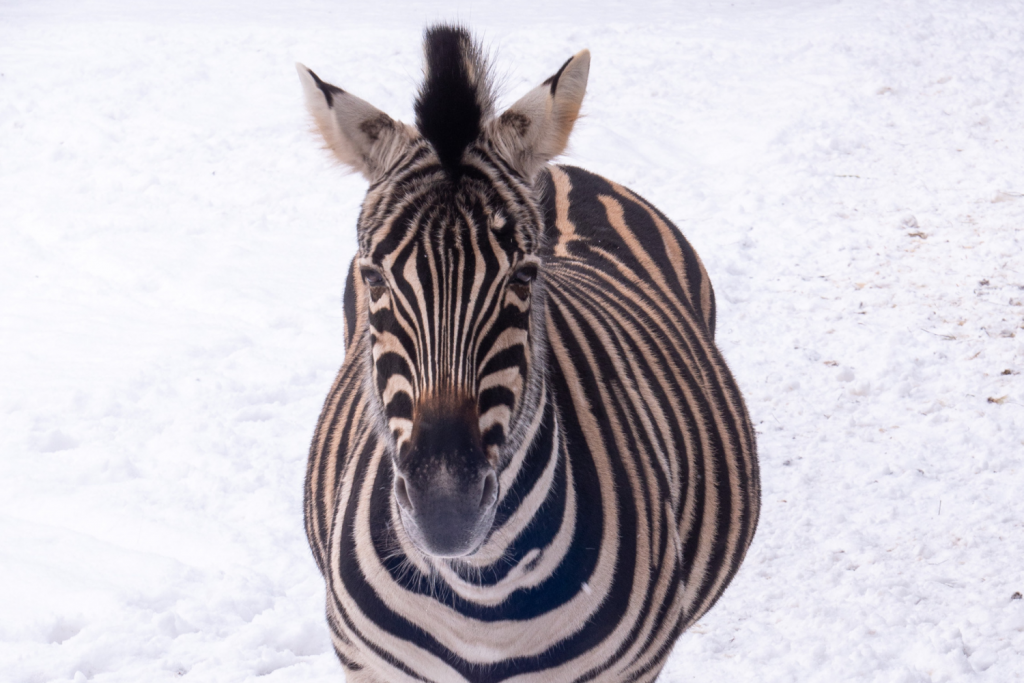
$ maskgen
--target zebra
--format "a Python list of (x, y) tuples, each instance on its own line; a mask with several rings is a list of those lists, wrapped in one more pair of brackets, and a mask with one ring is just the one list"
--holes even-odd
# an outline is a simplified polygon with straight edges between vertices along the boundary
[(680, 634), (713, 606), (737, 571), (758, 525), (760, 490), (754, 433), (740, 392), (714, 341), (716, 314), (714, 291), (699, 256), (666, 216), (627, 188), (581, 169), (550, 164), (566, 147), (586, 89), (591, 55), (584, 49), (500, 115), (495, 115), (488, 63), (465, 27), (441, 24), (425, 31), (425, 77), (415, 101), (416, 126), (404, 124), (297, 64), (309, 113), (336, 159), (370, 183), (357, 223), (358, 251), (348, 270), (343, 301), (345, 360), (324, 403), (310, 448), (304, 496), (305, 531), (326, 587), (326, 614), (333, 646), (350, 683), (654, 681)]

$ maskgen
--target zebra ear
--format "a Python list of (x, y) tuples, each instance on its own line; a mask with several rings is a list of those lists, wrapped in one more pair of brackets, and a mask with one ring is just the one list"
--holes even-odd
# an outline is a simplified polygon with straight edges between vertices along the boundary
[(307, 108), (312, 116), (327, 146), (341, 163), (353, 170), (357, 171), (372, 182), (378, 179), (410, 142), (404, 126), (363, 100), (321, 80), (316, 74), (298, 62), (296, 66), (304, 91)]
[(571, 58), (553, 75), (523, 97), (490, 124), (490, 136), (497, 148), (522, 175), (530, 179), (549, 161), (564, 151), (584, 97), (589, 73), (590, 55), (589, 50), (583, 50)]

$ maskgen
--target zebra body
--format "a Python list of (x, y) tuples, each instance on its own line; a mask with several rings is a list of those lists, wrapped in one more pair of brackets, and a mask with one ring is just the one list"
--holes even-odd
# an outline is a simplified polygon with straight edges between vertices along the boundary
[[(580, 169), (545, 164), (563, 149), (585, 87), (589, 55), (583, 52), (499, 118), (490, 117), (484, 64), (464, 30), (438, 26), (427, 35), (427, 80), (417, 104), (418, 130), (397, 123), (300, 67), (310, 109), (335, 154), (372, 180), (360, 219), (360, 250), (349, 271), (345, 292), (346, 358), (323, 408), (310, 451), (305, 494), (307, 535), (327, 587), (327, 615), (334, 646), (351, 682), (654, 681), (679, 634), (712, 606), (737, 571), (757, 525), (759, 484), (753, 432), (738, 389), (714, 343), (715, 299), (707, 274), (692, 247), (661, 213), (629, 190)], [(431, 88), (440, 88), (443, 102), (458, 101), (460, 83), (482, 126), (456, 143), (436, 120), (459, 120), (458, 112), (431, 113)]]

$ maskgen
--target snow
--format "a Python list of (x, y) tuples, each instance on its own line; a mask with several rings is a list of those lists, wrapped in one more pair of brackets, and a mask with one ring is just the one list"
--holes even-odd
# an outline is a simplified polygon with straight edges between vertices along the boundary
[(672, 217), (700, 252), (719, 294), (719, 342), (746, 395), (759, 435), (764, 493), (761, 526), (743, 568), (719, 604), (679, 641), (661, 681), (1024, 681), (1024, 577), (1024, 40), (1024, 6), (1015, 1), (811, 1), (655, 3), (461, 3), (373, 2), (355, 9), (319, 0), (275, 4), (56, 1), (0, 4), (0, 681), (340, 681), (323, 618), (323, 585), (306, 545), (300, 514), (305, 455), (320, 406), (343, 355), (340, 295), (365, 182), (336, 170), (311, 133), (292, 63), (299, 61), (393, 115), (411, 121), (424, 25), (453, 17), (469, 23), (493, 51), (507, 105), (584, 46), (594, 55), (589, 91), (567, 160), (628, 185)]

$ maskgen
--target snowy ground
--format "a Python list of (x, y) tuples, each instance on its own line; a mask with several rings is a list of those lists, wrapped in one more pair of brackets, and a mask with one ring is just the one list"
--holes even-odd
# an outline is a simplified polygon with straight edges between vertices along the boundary
[(569, 160), (632, 187), (673, 217), (701, 254), (719, 293), (719, 338), (758, 426), (764, 488), (762, 524), (743, 569), (719, 605), (680, 640), (663, 681), (993, 681), (1024, 681), (1024, 599), (1024, 514), (1024, 6), (1019, 2), (694, 2), (679, 10), (664, 1), (642, 11), (621, 4), (523, 2), (458, 4), (301, 2), (279, 7), (257, 0), (237, 10), (207, 3), (23, 2), (0, 2), (0, 681), (341, 681), (322, 617), (322, 583), (306, 546), (300, 512), (305, 453), (321, 403), (342, 357), (341, 289), (364, 183), (333, 168), (309, 129), (292, 63), (297, 60), (396, 116), (411, 120), (423, 25), (456, 16), (472, 25), (496, 54), (507, 104), (584, 46), (594, 54), (588, 96)]

